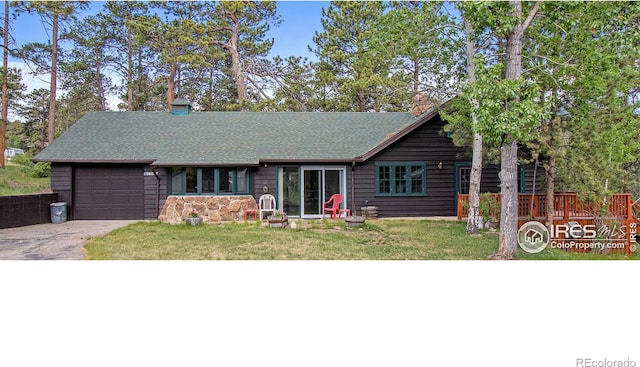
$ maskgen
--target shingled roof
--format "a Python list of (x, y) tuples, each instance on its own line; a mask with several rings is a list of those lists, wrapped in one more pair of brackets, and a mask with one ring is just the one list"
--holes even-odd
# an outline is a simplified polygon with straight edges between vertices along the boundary
[(160, 166), (203, 165), (254, 165), (269, 161), (322, 162), (349, 162), (362, 157), (404, 134), (408, 130), (425, 121), (424, 114), (419, 120), (409, 113), (388, 113), (246, 112), (193, 112), (185, 116), (173, 116), (166, 112), (89, 112), (37, 156), (35, 161), (62, 162), (122, 162), (143, 162)]

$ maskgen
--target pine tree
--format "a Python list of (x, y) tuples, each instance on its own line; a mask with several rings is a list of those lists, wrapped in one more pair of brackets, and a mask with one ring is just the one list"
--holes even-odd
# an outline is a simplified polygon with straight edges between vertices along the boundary
[(45, 148), (47, 141), (48, 120), (50, 113), (50, 93), (48, 89), (40, 88), (33, 91), (25, 96), (21, 105), (17, 109), (17, 113), (24, 119), (24, 132), (26, 139), (26, 147), (30, 152), (35, 154)]
[[(40, 70), (51, 73), (50, 82), (47, 139), (48, 143), (54, 142), (55, 134), (55, 120), (59, 55), (60, 51), (58, 47), (59, 37), (59, 30), (61, 23), (75, 19), (76, 13), (82, 9), (86, 8), (87, 3), (83, 1), (59, 1), (55, 2), (43, 1), (31, 1), (20, 4), (19, 11), (36, 12), (47, 23), (50, 28), (50, 44), (46, 45), (37, 43), (28, 44), (23, 46), (21, 53), (25, 59), (36, 63)], [(48, 52), (48, 64), (42, 57), (42, 52)]]
[(382, 15), (375, 24), (375, 29), (370, 42), (372, 48), (380, 58), (393, 57), (391, 72), (410, 84), (406, 90), (397, 90), (398, 97), (410, 100), (412, 96), (420, 93), (427, 94), (431, 100), (441, 102), (450, 98), (455, 94), (460, 80), (464, 80), (464, 50), (458, 25), (453, 17), (449, 16), (442, 2), (404, 1), (391, 3), (391, 8)]
[(5, 1), (3, 33), (3, 58), (2, 81), (2, 101), (0, 121), (0, 168), (5, 168), (5, 156), (4, 156), (6, 132), (8, 120), (8, 69), (9, 25), (9, 8), (10, 6), (8, 1)]
[(154, 54), (150, 49), (150, 41), (151, 29), (156, 26), (159, 21), (154, 14), (150, 16), (148, 3), (135, 1), (129, 2), (123, 2), (109, 1), (104, 4), (104, 10), (101, 16), (104, 24), (103, 31), (110, 32), (110, 39), (108, 45), (108, 51), (113, 59), (111, 63), (116, 73), (123, 81), (123, 85), (117, 87), (123, 94), (124, 105), (120, 107), (129, 111), (154, 109), (146, 102), (152, 99), (151, 94), (155, 89), (149, 84)]
[(524, 51), (529, 55), (527, 65), (528, 77), (536, 79), (541, 87), (540, 99), (551, 105), (552, 116), (541, 121), (539, 138), (529, 143), (529, 148), (538, 156), (544, 167), (547, 189), (546, 201), (547, 224), (553, 223), (554, 203), (553, 195), (556, 189), (596, 195), (600, 199), (614, 192), (626, 192), (632, 178), (625, 172), (638, 161), (640, 151), (639, 118), (634, 112), (638, 105), (633, 103), (632, 93), (640, 77), (637, 66), (638, 55), (637, 48), (640, 32), (637, 26), (640, 16), (640, 8), (636, 3), (545, 3), (541, 8), (545, 15), (534, 27)]
[[(217, 3), (213, 9), (206, 11), (211, 20), (205, 23), (206, 42), (211, 46), (219, 48), (230, 61), (230, 72), (235, 84), (237, 100), (237, 104), (228, 107), (232, 109), (248, 110), (250, 82), (248, 75), (258, 73), (267, 63), (264, 59), (273, 46), (274, 40), (266, 38), (266, 34), (271, 26), (279, 26), (281, 19), (277, 12), (276, 3), (271, 1), (256, 2), (252, 1), (226, 1)], [(261, 93), (259, 86), (254, 83), (254, 93)]]
[(397, 91), (407, 89), (407, 81), (398, 75), (392, 76), (390, 72), (394, 56), (389, 53), (380, 52), (370, 44), (375, 32), (375, 26), (386, 8), (385, 2), (331, 2), (328, 8), (322, 12), (323, 31), (317, 32), (314, 38), (315, 47), (313, 51), (318, 57), (319, 61), (317, 73), (317, 88), (320, 92), (319, 101), (322, 111), (404, 111), (408, 109), (409, 101), (406, 94), (397, 97)]

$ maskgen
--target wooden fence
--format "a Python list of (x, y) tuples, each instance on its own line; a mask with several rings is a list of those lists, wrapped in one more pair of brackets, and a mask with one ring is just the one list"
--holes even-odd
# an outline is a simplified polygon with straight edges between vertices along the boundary
[[(614, 242), (624, 242), (623, 253), (628, 254), (636, 251), (635, 232), (640, 222), (638, 218), (640, 214), (640, 204), (633, 201), (630, 193), (615, 194), (608, 198), (606, 202), (589, 200), (581, 197), (575, 193), (555, 193), (554, 198), (553, 224), (566, 226), (578, 224), (583, 227), (588, 225), (593, 226), (598, 230), (598, 239), (576, 239), (576, 243), (586, 243), (596, 241), (610, 240)], [(518, 227), (529, 221), (538, 221), (544, 224), (547, 220), (546, 203), (546, 195), (532, 194), (518, 194)], [(459, 194), (457, 206), (458, 220), (468, 217), (468, 194)], [(589, 252), (588, 245), (571, 251), (584, 252)], [(554, 234), (559, 239), (571, 239), (564, 233)], [(490, 194), (493, 199), (500, 203), (500, 194)], [(608, 238), (599, 238), (606, 235)]]
[(58, 197), (58, 193), (49, 193), (45, 194), (24, 195), (8, 196), (0, 196), (0, 228), (7, 228), (46, 223), (50, 223), (50, 204), (57, 201)]

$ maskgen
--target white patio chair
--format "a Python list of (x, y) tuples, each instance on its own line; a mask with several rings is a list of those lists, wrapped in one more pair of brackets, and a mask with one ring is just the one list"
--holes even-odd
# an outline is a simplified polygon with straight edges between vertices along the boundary
[(258, 202), (259, 210), (259, 217), (261, 221), (263, 218), (263, 212), (270, 212), (275, 215), (276, 207), (276, 200), (274, 196), (270, 194), (263, 194), (259, 199), (259, 204)]

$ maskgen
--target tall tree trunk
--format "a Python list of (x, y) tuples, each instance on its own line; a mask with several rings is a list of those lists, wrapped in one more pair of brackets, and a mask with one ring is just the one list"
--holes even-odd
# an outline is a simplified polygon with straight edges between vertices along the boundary
[(52, 35), (51, 68), (50, 100), (49, 103), (48, 126), (48, 142), (52, 143), (54, 139), (55, 131), (56, 96), (57, 82), (57, 57), (58, 49), (57, 51), (58, 43), (58, 14), (53, 11), (52, 26)]
[(359, 103), (359, 112), (365, 112), (366, 106), (365, 95), (365, 91), (361, 89), (357, 92)]
[[(496, 259), (511, 259), (515, 258), (517, 251), (518, 200), (517, 183), (517, 142), (510, 136), (506, 136), (506, 142), (501, 145), (501, 169), (500, 173), (501, 187), (501, 210), (499, 244), (499, 250), (490, 257)], [(518, 20), (507, 37), (505, 80), (516, 80), (521, 76), (522, 39), (523, 29), (521, 21), (522, 5), (521, 1), (511, 1), (512, 13), (513, 18)]]
[(510, 143), (501, 145), (501, 169), (500, 173), (501, 189), (501, 213), (500, 224), (499, 247), (498, 252), (490, 256), (495, 259), (514, 259), (517, 253), (518, 207), (517, 176), (517, 142), (510, 138)]
[(181, 79), (181, 68), (179, 68), (177, 69), (176, 78), (176, 94), (178, 97), (182, 97), (181, 84), (182, 80)]
[(127, 70), (127, 111), (134, 111), (133, 104), (133, 72), (134, 74), (133, 67), (134, 69), (133, 60), (133, 34), (129, 28), (127, 35), (127, 63), (128, 61)]
[(142, 63), (142, 48), (139, 48), (138, 53), (137, 75), (136, 92), (136, 110), (142, 111), (144, 109), (142, 101), (142, 78), (143, 74)]
[(231, 13), (231, 18), (233, 22), (231, 39), (229, 41), (228, 48), (231, 55), (232, 66), (232, 70), (236, 85), (238, 99), (238, 103), (241, 111), (247, 111), (248, 109), (245, 103), (248, 97), (247, 88), (245, 82), (245, 77), (241, 62), (238, 46), (239, 38), (239, 23), (236, 17), (235, 13)]
[[(97, 89), (99, 101), (97, 107), (98, 111), (105, 111), (106, 109), (106, 99), (103, 80), (101, 74), (101, 65), (100, 61), (97, 61), (96, 64)], [(102, 58), (101, 56), (97, 59), (99, 60)]]
[(240, 106), (242, 111), (248, 110), (245, 104), (248, 96), (245, 81), (244, 71), (242, 70), (240, 58), (236, 42), (232, 40), (231, 45), (232, 68), (236, 86), (238, 99), (238, 103)]
[(0, 168), (5, 168), (5, 154), (4, 156), (5, 145), (6, 129), (8, 117), (8, 64), (8, 59), (9, 17), (9, 2), (5, 0), (4, 25), (3, 37), (4, 41), (3, 58), (3, 71), (4, 69), (2, 84), (2, 108), (0, 120)]
[(545, 167), (546, 193), (546, 201), (545, 206), (547, 226), (551, 234), (552, 232), (551, 225), (553, 225), (554, 211), (555, 210), (554, 205), (555, 178), (556, 164), (555, 157), (551, 156), (548, 162), (548, 167)]
[[(467, 234), (477, 234), (479, 231), (479, 219), (480, 215), (479, 211), (480, 201), (480, 191), (482, 167), (482, 157), (483, 143), (482, 136), (477, 133), (473, 133), (472, 163), (468, 201), (469, 205), (467, 225)], [(475, 120), (475, 113), (471, 118)]]
[[(512, 136), (507, 135), (501, 147), (501, 169), (500, 173), (501, 187), (501, 210), (499, 244), (499, 250), (489, 258), (495, 259), (514, 259), (517, 253), (518, 208), (517, 173), (517, 143)], [(516, 80), (521, 76), (522, 68), (522, 39), (525, 31), (530, 26), (538, 11), (541, 2), (536, 2), (523, 23), (522, 20), (522, 2), (514, 0), (510, 1), (512, 11), (511, 16), (517, 21), (508, 35), (506, 43), (506, 57), (505, 80)], [(509, 108), (508, 104), (505, 108)]]
[(175, 97), (175, 80), (178, 67), (176, 63), (172, 63), (170, 67), (170, 70), (168, 78), (168, 86), (166, 100), (167, 98), (167, 107), (170, 112), (171, 109), (171, 104), (173, 101)]
[[(479, 230), (478, 225), (480, 198), (480, 190), (482, 167), (482, 157), (483, 143), (482, 136), (474, 132), (473, 137), (472, 164), (468, 201), (469, 203), (469, 208), (467, 224), (467, 234), (477, 234)], [(465, 18), (464, 22), (466, 41), (466, 52), (467, 78), (469, 83), (475, 83), (476, 79), (475, 72), (475, 61), (474, 63), (475, 50), (474, 43), (472, 38), (473, 28), (472, 24)], [(475, 100), (470, 101), (472, 108), (471, 116), (474, 129), (477, 124), (477, 117), (474, 111), (479, 103)]]
[(214, 70), (212, 66), (209, 71), (209, 77), (208, 90), (207, 107), (206, 105), (207, 111), (213, 111), (213, 90)]

